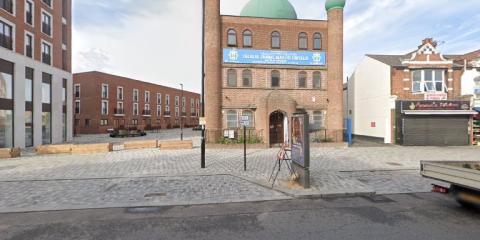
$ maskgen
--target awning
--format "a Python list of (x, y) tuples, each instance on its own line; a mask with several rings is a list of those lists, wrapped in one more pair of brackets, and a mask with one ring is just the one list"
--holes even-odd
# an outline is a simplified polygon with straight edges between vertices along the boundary
[(469, 110), (404, 110), (403, 113), (407, 115), (475, 115), (479, 113), (477, 111)]
[(472, 109), (474, 109), (474, 110), (480, 113), (480, 107), (476, 107)]

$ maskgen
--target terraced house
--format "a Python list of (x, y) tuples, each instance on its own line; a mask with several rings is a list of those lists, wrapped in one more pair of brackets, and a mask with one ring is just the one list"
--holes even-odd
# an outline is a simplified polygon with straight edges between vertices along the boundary
[(17, 147), (21, 148), (39, 145), (65, 142), (72, 140), (72, 103), (71, 44), (71, 0), (0, 0), (0, 148)]

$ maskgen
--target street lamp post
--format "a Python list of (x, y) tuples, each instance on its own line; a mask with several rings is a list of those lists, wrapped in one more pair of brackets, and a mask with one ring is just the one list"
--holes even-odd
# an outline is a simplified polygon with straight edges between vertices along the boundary
[[(201, 117), (205, 119), (205, 0), (202, 0), (202, 70), (201, 68), (202, 73), (201, 78), (202, 76), (201, 84), (202, 82), (201, 101)], [(201, 137), (201, 168), (205, 168), (206, 167), (205, 160), (205, 126), (202, 126)]]
[(183, 141), (183, 125), (184, 111), (183, 111), (185, 106), (184, 97), (183, 84), (180, 84), (181, 88), (181, 108), (180, 125), (181, 131), (180, 138), (181, 136), (181, 141)]

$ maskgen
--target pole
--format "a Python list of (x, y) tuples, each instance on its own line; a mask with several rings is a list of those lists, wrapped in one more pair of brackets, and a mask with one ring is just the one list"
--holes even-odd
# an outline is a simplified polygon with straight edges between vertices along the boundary
[(181, 102), (182, 110), (181, 108), (182, 112), (180, 118), (181, 137), (181, 141), (183, 141), (183, 116), (184, 118), (183, 114), (184, 114), (183, 108), (185, 107), (184, 102), (185, 104), (184, 100), (183, 85), (184, 84), (180, 84), (181, 86)]
[(247, 161), (246, 154), (246, 145), (247, 147), (246, 142), (246, 125), (244, 125), (244, 171), (247, 171), (247, 163), (246, 159)]
[[(202, 74), (202, 78), (201, 83), (202, 81), (201, 104), (201, 117), (204, 118), (205, 116), (205, 0), (202, 0), (202, 70), (201, 68)], [(201, 137), (201, 168), (205, 168), (206, 167), (205, 160), (205, 126), (202, 126)]]

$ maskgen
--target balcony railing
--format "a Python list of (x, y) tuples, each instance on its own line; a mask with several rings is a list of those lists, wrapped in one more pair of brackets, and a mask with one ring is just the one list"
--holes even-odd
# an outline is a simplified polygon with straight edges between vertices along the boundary
[(123, 108), (115, 108), (114, 110), (114, 114), (118, 116), (119, 115), (125, 115), (125, 112)]
[(151, 116), (151, 110), (143, 110), (142, 113), (143, 116)]

